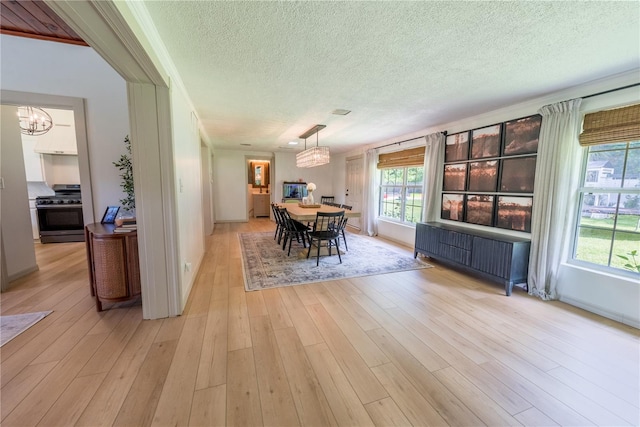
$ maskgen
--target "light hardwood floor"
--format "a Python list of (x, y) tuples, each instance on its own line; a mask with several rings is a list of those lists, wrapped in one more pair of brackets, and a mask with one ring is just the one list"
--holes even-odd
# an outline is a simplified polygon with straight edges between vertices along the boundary
[(2, 315), (54, 309), (53, 313), (1, 349), (1, 426), (30, 426), (263, 425), (282, 426), (305, 425), (461, 425), (639, 425), (640, 331), (558, 302), (543, 302), (518, 289), (507, 298), (502, 287), (438, 266), (428, 269), (245, 293), (237, 232), (274, 230), (269, 220), (254, 220), (245, 224), (219, 224), (207, 242), (207, 251), (183, 317), (142, 322), (139, 302), (97, 313), (87, 285), (87, 268), (83, 244), (38, 245), (37, 255), (42, 270), (20, 280), (18, 286), (1, 296)]

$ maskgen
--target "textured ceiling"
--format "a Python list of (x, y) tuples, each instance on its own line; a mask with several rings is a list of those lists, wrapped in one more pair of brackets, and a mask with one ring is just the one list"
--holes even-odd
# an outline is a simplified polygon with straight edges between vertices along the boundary
[[(364, 144), (380, 141), (523, 101), (603, 77), (640, 68), (640, 2), (348, 2), (145, 1), (145, 5), (178, 70), (213, 147), (276, 151), (317, 123), (328, 125), (319, 134), (320, 145), (330, 145), (332, 152), (343, 152)], [(339, 108), (353, 111), (347, 116), (331, 115), (332, 111)], [(306, 142), (315, 145), (315, 135)]]

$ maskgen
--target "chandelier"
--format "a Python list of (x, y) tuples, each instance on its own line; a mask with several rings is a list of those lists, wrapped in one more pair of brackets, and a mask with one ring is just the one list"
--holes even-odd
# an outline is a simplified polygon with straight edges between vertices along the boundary
[[(305, 150), (296, 155), (296, 167), (307, 168), (314, 167), (330, 163), (330, 154), (328, 146), (318, 146), (318, 132), (327, 126), (319, 124), (313, 127), (298, 137), (305, 140)], [(313, 134), (316, 134), (316, 147), (306, 149), (306, 139)]]
[(19, 106), (18, 111), (19, 123), (22, 134), (38, 136), (47, 133), (52, 128), (53, 124), (51, 116), (44, 110), (36, 107), (26, 106)]

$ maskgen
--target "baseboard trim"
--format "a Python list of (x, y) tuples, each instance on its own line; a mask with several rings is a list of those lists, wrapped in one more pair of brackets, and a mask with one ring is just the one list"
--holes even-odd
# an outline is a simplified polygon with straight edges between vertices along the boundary
[(610, 319), (635, 328), (640, 329), (640, 320), (627, 317), (618, 313), (613, 312), (591, 304), (585, 303), (581, 301), (568, 297), (564, 297), (560, 296), (559, 300), (570, 305), (574, 306)]

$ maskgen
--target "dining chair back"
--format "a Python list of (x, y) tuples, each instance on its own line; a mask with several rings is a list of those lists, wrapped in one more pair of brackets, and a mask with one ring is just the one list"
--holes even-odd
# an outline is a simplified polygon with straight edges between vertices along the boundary
[(280, 213), (279, 208), (275, 203), (271, 203), (271, 207), (273, 212), (276, 224), (276, 228), (274, 236), (274, 240), (275, 240), (277, 236), (277, 243), (279, 244), (281, 240), (284, 229), (284, 226), (282, 217)]
[(333, 203), (334, 201), (334, 196), (321, 196), (321, 204), (326, 204)]
[(290, 256), (292, 242), (295, 237), (297, 242), (302, 241), (303, 247), (306, 248), (306, 241), (308, 238), (307, 233), (310, 229), (304, 224), (291, 218), (286, 208), (277, 207), (278, 210), (283, 222), (283, 234), (284, 240), (282, 248), (284, 250), (289, 243), (287, 256)]
[(336, 247), (340, 263), (342, 263), (339, 245), (339, 238), (341, 234), (341, 227), (343, 227), (344, 211), (337, 212), (317, 212), (315, 222), (312, 230), (307, 233), (309, 241), (309, 249), (307, 253), (307, 258), (309, 258), (314, 241), (316, 242), (317, 250), (317, 267), (319, 264), (320, 249), (323, 242), (327, 242), (328, 253), (330, 257), (332, 253), (332, 247)]

